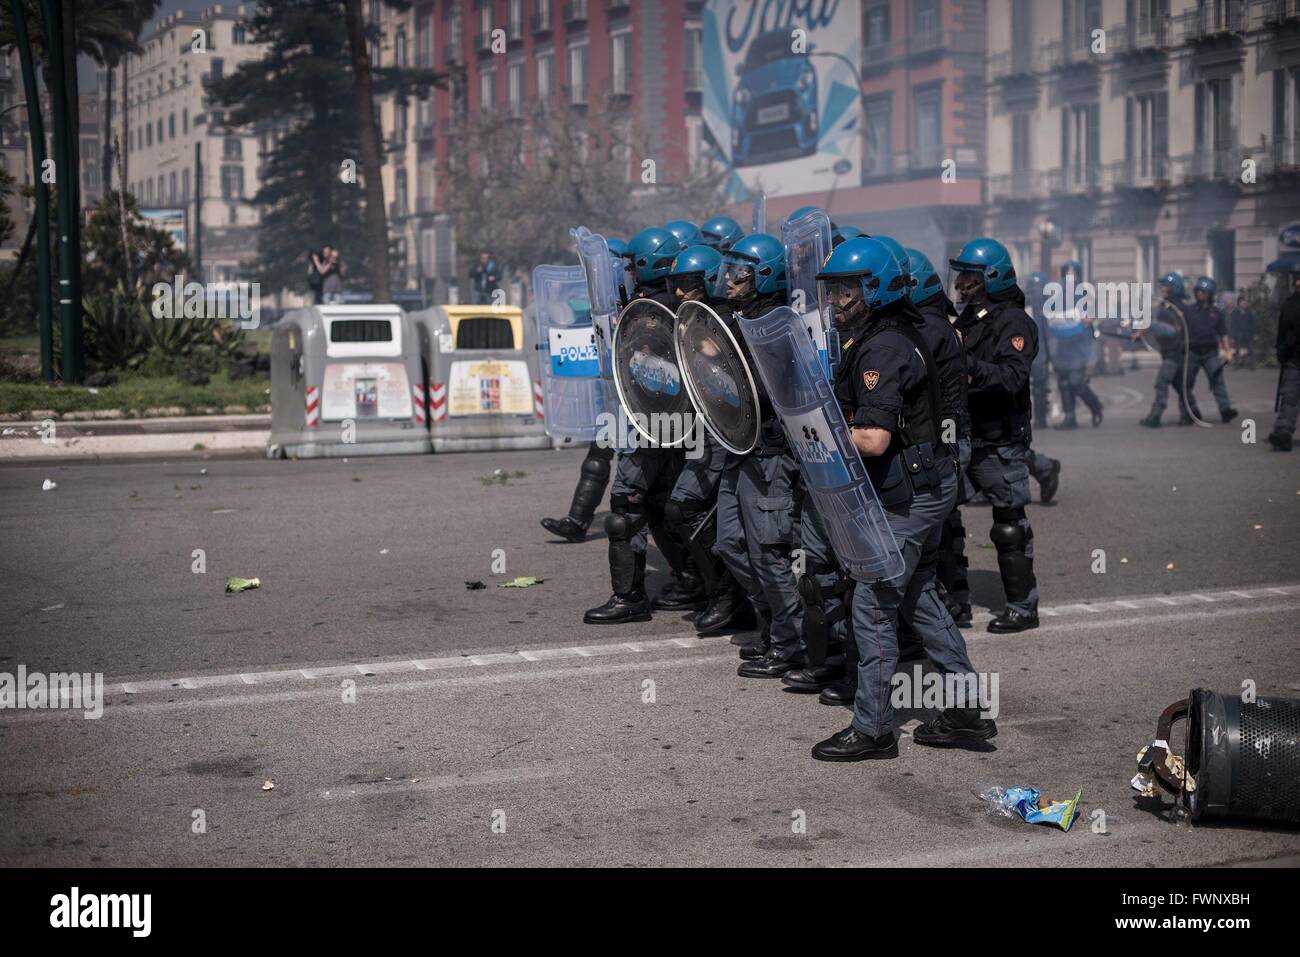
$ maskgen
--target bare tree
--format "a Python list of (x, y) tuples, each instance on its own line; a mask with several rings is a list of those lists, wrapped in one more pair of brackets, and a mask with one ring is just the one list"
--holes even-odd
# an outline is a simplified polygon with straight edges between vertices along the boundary
[(383, 161), (374, 102), (370, 60), (367, 48), (367, 33), (361, 0), (344, 0), (346, 27), (352, 66), (365, 196), (365, 226), (369, 256), (370, 283), (375, 302), (392, 302), (388, 257), (388, 232), (381, 171)]
[(608, 235), (626, 237), (641, 229), (674, 218), (702, 219), (713, 213), (723, 174), (699, 164), (675, 180), (665, 181), (665, 171), (656, 164), (649, 182), (643, 182), (644, 161), (655, 158), (624, 113), (590, 113), (544, 105), (521, 117), (498, 111), (481, 112), (460, 121), (451, 141), (458, 145), (440, 170), (457, 239), (462, 274), (480, 250), (490, 249), (499, 263), (512, 271), (526, 273), (536, 264), (573, 262), (575, 255), (569, 229), (580, 224)]

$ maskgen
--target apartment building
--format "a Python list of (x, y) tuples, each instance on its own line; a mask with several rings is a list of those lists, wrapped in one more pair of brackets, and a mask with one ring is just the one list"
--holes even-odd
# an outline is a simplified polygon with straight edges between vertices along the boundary
[(1214, 277), (1224, 290), (1255, 282), (1278, 253), (1279, 233), (1300, 219), (1300, 1), (1277, 0), (991, 0), (988, 19), (988, 129), (987, 232), (1008, 242), (1022, 274), (1039, 268), (1053, 276), (1063, 261), (1078, 258), (1091, 278), (1104, 281), (1154, 281), (1167, 270)]
[[(254, 11), (251, 4), (213, 5), (198, 13), (175, 13), (161, 19), (140, 41), (142, 53), (124, 58), (125, 82), (118, 78), (114, 131), (122, 145), (128, 187), (144, 210), (182, 212), (187, 250), (194, 256), (196, 220), (202, 224), (202, 270), (206, 281), (229, 281), (241, 277), (241, 263), (255, 257), (259, 212), (251, 200), (260, 187), (260, 155), (267, 147), (271, 131), (228, 128), (223, 111), (208, 97), (205, 86), (264, 54), (263, 46), (252, 43), (243, 19)], [(105, 87), (101, 71), (101, 97)]]

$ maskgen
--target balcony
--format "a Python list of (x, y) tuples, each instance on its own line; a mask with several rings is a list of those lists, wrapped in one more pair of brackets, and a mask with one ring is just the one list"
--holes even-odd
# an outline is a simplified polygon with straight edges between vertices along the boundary
[(571, 0), (565, 4), (563, 10), (564, 21), (566, 25), (573, 26), (581, 24), (585, 24), (588, 18), (588, 4), (587, 0)]
[(1272, 171), (1288, 170), (1292, 171), (1300, 169), (1300, 135), (1290, 137), (1281, 137), (1273, 140), (1269, 148), (1269, 155)]
[(461, 43), (459, 41), (446, 44), (444, 48), (444, 62), (448, 64), (462, 62)]
[(1041, 177), (1037, 171), (1027, 169), (988, 177), (986, 181), (988, 185), (988, 199), (990, 203), (1028, 202), (1039, 198), (1043, 195)]
[(618, 16), (630, 12), (631, 4), (631, 0), (606, 0), (606, 8), (611, 16)]
[(429, 119), (419, 120), (415, 123), (413, 136), (416, 141), (425, 141), (434, 139), (436, 127), (433, 118), (429, 117)]
[(1165, 189), (1171, 184), (1172, 165), (1168, 156), (1146, 156), (1110, 164), (1105, 168), (1104, 183), (1106, 187), (1116, 192), (1129, 191), (1157, 191)]
[(504, 28), (508, 45), (517, 45), (522, 43), (524, 35), (523, 21), (521, 19), (513, 21), (509, 21)]
[(884, 69), (905, 58), (907, 54), (907, 42), (902, 40), (871, 43), (864, 45), (862, 53), (862, 69), (864, 73), (869, 71)]
[(1266, 0), (1261, 11), (1260, 18), (1262, 23), (1267, 26), (1278, 25), (1290, 21), (1300, 21), (1300, 0)]
[(1186, 164), (1188, 178), (1199, 180), (1226, 180), (1239, 183), (1242, 171), (1241, 161), (1244, 157), (1241, 149), (1236, 147), (1227, 148), (1202, 149), (1183, 159)]
[(436, 212), (435, 198), (431, 196), (417, 196), (416, 205), (416, 210), (417, 214), (427, 215)]
[(1181, 18), (1183, 29), (1182, 35), (1185, 42), (1198, 43), (1240, 35), (1245, 31), (1247, 23), (1247, 3), (1243, 0), (1202, 0), (1198, 9), (1185, 12)]
[(1082, 165), (1050, 170), (1041, 174), (1047, 192), (1052, 195), (1063, 196), (1081, 196), (1099, 191), (1102, 184), (1102, 170), (1099, 163), (1087, 163)]
[(492, 36), (491, 32), (481, 32), (474, 35), (474, 50), (479, 56), (492, 55)]
[(1048, 41), (1041, 46), (1041, 61), (1045, 69), (1056, 70), (1071, 68), (1097, 68), (1099, 55), (1092, 52), (1090, 36), (1080, 35), (1062, 40)]
[(1167, 17), (1137, 18), (1126, 23), (1112, 26), (1107, 33), (1112, 52), (1121, 55), (1139, 55), (1167, 51), (1174, 43), (1173, 18)]
[(543, 12), (532, 14), (529, 20), (531, 32), (535, 35), (550, 34), (553, 30), (553, 14), (548, 6)]
[(987, 61), (988, 78), (992, 82), (1000, 82), (1031, 77), (1039, 67), (1040, 60), (1031, 49), (1017, 48), (1009, 51), (1001, 51), (989, 55)]

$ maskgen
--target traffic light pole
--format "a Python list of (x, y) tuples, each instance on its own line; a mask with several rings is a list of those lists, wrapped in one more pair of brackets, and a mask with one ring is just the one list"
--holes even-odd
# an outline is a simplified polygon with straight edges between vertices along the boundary
[(79, 114), (68, 104), (63, 43), (63, 20), (60, 0), (42, 0), (50, 71), (58, 209), (59, 269), (59, 306), (61, 334), (63, 383), (68, 384), (80, 383), (83, 372), (82, 318), (80, 296), (80, 236), (77, 203), (79, 171), (75, 161)]
[(50, 290), (51, 270), (49, 221), (48, 217), (49, 193), (43, 177), (45, 160), (45, 138), (33, 58), (27, 31), (25, 5), (22, 0), (8, 0), (14, 26), (16, 43), (20, 56), (34, 172), (35, 206), (34, 212), (37, 238), (37, 274), (41, 369), (42, 380), (48, 382), (54, 380), (53, 359), (53, 322)]

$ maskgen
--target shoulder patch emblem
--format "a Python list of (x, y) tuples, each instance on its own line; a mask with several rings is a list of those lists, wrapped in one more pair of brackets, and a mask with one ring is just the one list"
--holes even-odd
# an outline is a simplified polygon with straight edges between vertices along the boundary
[(877, 370), (863, 372), (863, 381), (865, 386), (868, 391), (874, 390), (880, 380), (880, 374)]
[(1022, 336), (1013, 336), (1010, 340), (1012, 347), (1018, 352), (1022, 352), (1025, 344), (1025, 338)]

